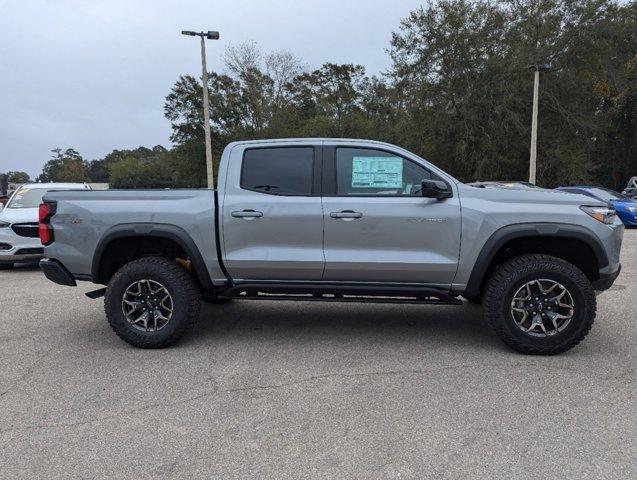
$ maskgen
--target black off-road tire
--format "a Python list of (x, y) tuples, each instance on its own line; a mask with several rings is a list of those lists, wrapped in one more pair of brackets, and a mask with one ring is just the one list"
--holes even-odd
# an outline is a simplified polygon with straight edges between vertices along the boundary
[[(156, 257), (147, 257), (130, 262), (119, 269), (110, 280), (105, 296), (105, 311), (110, 326), (119, 337), (131, 345), (141, 348), (164, 348), (175, 344), (187, 332), (192, 328), (198, 319), (201, 306), (201, 299), (200, 288), (192, 275), (172, 260)], [(133, 283), (143, 279), (149, 279), (158, 282), (166, 288), (172, 297), (173, 305), (173, 315), (164, 327), (156, 331), (142, 331), (136, 328), (127, 320), (122, 307), (122, 299), (127, 288)]]
[[(513, 349), (521, 353), (535, 355), (552, 355), (562, 353), (576, 346), (588, 333), (593, 325), (596, 314), (596, 300), (594, 291), (590, 282), (583, 272), (573, 265), (561, 259), (547, 255), (531, 254), (513, 258), (502, 265), (491, 275), (484, 290), (483, 297), (484, 314), (486, 321), (503, 342)], [(549, 279), (558, 282), (566, 288), (573, 298), (574, 308), (573, 317), (565, 329), (554, 335), (546, 337), (534, 337), (522, 331), (516, 324), (511, 313), (511, 302), (517, 290), (532, 279)]]
[(0, 270), (10, 270), (14, 268), (14, 263), (12, 262), (0, 262)]

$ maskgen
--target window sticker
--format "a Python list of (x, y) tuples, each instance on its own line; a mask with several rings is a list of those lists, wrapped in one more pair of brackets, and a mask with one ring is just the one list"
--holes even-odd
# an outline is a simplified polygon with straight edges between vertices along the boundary
[(402, 188), (403, 184), (403, 162), (402, 158), (394, 157), (369, 157), (353, 157), (352, 176), (352, 187), (357, 188), (388, 188), (395, 189)]

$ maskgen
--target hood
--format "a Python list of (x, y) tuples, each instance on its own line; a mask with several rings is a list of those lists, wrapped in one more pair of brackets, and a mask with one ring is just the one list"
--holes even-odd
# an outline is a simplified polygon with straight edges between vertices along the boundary
[(552, 204), (571, 205), (606, 206), (607, 203), (582, 194), (573, 193), (556, 190), (538, 188), (526, 189), (518, 189), (498, 187), (480, 188), (467, 185), (462, 185), (461, 192), (461, 196), (477, 198), (498, 202), (507, 203)]
[(637, 207), (637, 200), (633, 199), (627, 199), (629, 198), (625, 199), (611, 200), (612, 205), (619, 204), (626, 207)]
[(0, 221), (8, 222), (12, 224), (17, 223), (21, 223), (38, 222), (38, 208), (6, 208), (6, 207), (0, 211)]

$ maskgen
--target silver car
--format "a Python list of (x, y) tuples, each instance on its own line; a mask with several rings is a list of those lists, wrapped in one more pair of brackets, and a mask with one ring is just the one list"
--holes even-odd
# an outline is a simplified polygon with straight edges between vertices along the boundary
[(43, 257), (43, 248), (40, 242), (38, 230), (38, 209), (43, 196), (47, 191), (56, 190), (91, 190), (86, 183), (34, 183), (23, 185), (15, 191), (4, 208), (0, 210), (0, 270), (12, 269), (15, 262), (36, 262)]

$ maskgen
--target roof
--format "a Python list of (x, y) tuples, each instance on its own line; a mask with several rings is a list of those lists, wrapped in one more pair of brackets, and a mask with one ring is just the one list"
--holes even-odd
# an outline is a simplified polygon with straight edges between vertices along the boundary
[(310, 143), (327, 142), (332, 143), (351, 142), (382, 145), (397, 148), (402, 148), (396, 145), (391, 144), (375, 140), (366, 139), (346, 138), (315, 137), (299, 137), (297, 138), (260, 139), (256, 140), (242, 140), (233, 142), (228, 145), (247, 145), (265, 143), (289, 143), (306, 142)]

